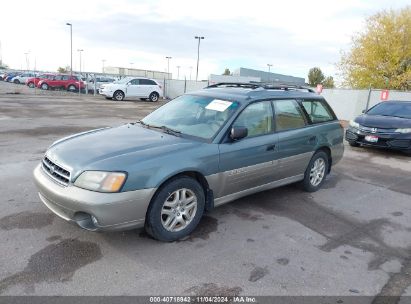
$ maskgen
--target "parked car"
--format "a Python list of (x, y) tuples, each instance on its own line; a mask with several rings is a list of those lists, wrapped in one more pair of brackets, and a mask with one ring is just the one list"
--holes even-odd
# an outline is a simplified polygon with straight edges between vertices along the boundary
[(121, 101), (127, 98), (133, 98), (148, 99), (153, 102), (158, 101), (163, 95), (162, 87), (155, 80), (141, 77), (127, 77), (120, 80), (114, 82), (110, 84), (104, 84), (100, 86), (100, 94), (104, 96), (108, 99), (113, 99), (117, 101)]
[(55, 76), (56, 76), (55, 74), (45, 73), (43, 74), (41, 74), (35, 77), (29, 78), (26, 81), (26, 85), (30, 87), (31, 88), (37, 87), (39, 81), (43, 79), (50, 79), (50, 80)]
[(21, 75), (21, 73), (17, 72), (11, 72), (9, 73), (5, 76), (4, 81), (11, 82), (11, 80), (15, 77), (19, 75)]
[(36, 76), (36, 74), (35, 73), (27, 72), (28, 73), (23, 73), (12, 78), (11, 81), (12, 82), (16, 84), (25, 84), (25, 83), (28, 79)]
[(205, 211), (250, 194), (292, 183), (300, 182), (304, 189), (310, 192), (317, 191), (323, 184), (326, 176), (343, 155), (343, 128), (325, 99), (309, 89), (286, 87), (269, 87), (243, 84), (227, 85), (217, 84), (199, 91), (181, 96), (160, 107), (140, 121), (112, 128), (102, 128), (70, 136), (57, 141), (48, 148), (43, 159), (34, 171), (34, 177), (41, 199), (46, 206), (59, 216), (89, 230), (122, 230), (144, 226), (149, 234), (158, 240), (171, 241), (187, 236), (195, 229)]
[(99, 93), (99, 91), (102, 85), (105, 84), (109, 84), (114, 82), (115, 80), (115, 79), (110, 77), (106, 77), (100, 76), (102, 77), (91, 78), (88, 82), (88, 90), (92, 92), (94, 92), (94, 88), (96, 89), (96, 93)]
[(380, 148), (399, 150), (411, 155), (411, 101), (387, 101), (379, 103), (350, 122), (349, 126), (346, 132), (345, 138), (351, 146), (370, 146)]
[(63, 89), (70, 91), (78, 91), (80, 86), (80, 90), (85, 89), (85, 85), (83, 81), (77, 76), (73, 75), (68, 75), (58, 74), (49, 79), (43, 79), (38, 82), (37, 87), (43, 89), (43, 90), (54, 89), (58, 88)]

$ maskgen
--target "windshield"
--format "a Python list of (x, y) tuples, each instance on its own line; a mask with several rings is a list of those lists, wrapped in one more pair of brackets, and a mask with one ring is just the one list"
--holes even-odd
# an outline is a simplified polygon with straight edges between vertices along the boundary
[(411, 103), (402, 102), (390, 103), (392, 102), (389, 102), (385, 103), (381, 103), (370, 109), (366, 114), (371, 115), (375, 115), (392, 116), (411, 119)]
[(239, 104), (235, 102), (221, 100), (210, 97), (206, 97), (190, 95), (183, 95), (169, 102), (144, 118), (142, 122), (150, 126), (159, 127), (165, 127), (180, 132), (183, 134), (209, 140), (214, 137), (219, 130), (238, 108)]

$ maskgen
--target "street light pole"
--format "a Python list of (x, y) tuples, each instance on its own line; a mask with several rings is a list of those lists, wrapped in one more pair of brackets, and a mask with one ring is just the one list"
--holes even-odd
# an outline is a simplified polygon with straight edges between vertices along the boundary
[(24, 55), (25, 55), (26, 63), (26, 69), (28, 73), (29, 70), (29, 63), (28, 56), (29, 52), (25, 52)]
[(172, 57), (168, 56), (164, 57), (167, 59), (167, 69), (168, 79), (170, 79), (169, 70), (169, 63), (171, 58), (172, 60)]
[(197, 66), (196, 77), (196, 81), (198, 81), (198, 77), (199, 63), (199, 58), (200, 42), (201, 40), (205, 38), (202, 36), (195, 36), (195, 39), (199, 40), (198, 41), (198, 45), (197, 60)]
[(271, 64), (267, 64), (268, 68), (268, 71), (270, 74), (270, 70), (273, 65)]
[(70, 59), (71, 57), (70, 62), (70, 73), (72, 76), (73, 68), (73, 63), (72, 59), (73, 57), (72, 40), (72, 24), (70, 23), (66, 23), (66, 25), (70, 26)]
[(178, 74), (177, 75), (177, 79), (179, 79), (179, 76), (180, 66), (177, 66)]
[[(81, 78), (81, 58), (82, 52), (85, 50), (81, 49), (76, 50), (79, 52), (79, 75), (80, 73), (79, 77)], [(79, 79), (79, 96), (81, 92), (81, 79)]]

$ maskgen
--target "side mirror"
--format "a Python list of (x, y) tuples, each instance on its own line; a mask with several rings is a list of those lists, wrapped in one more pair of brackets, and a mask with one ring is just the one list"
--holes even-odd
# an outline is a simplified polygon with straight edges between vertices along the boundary
[(230, 138), (233, 140), (239, 140), (246, 137), (248, 134), (248, 129), (245, 127), (232, 127), (230, 134)]
[(362, 110), (363, 115), (365, 112), (366, 114), (366, 109)]

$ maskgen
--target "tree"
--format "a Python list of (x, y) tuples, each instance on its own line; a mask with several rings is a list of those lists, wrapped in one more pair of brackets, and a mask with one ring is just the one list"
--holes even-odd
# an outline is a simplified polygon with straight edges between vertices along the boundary
[(58, 73), (68, 73), (70, 70), (70, 66), (65, 66), (67, 67), (59, 67), (57, 70)]
[(310, 69), (308, 75), (308, 81), (310, 86), (315, 86), (318, 84), (322, 84), (325, 78), (324, 74), (323, 73), (319, 67), (314, 67)]
[(326, 76), (322, 83), (324, 88), (333, 88), (335, 87), (334, 80), (332, 76), (328, 76), (327, 78)]
[(230, 68), (225, 68), (225, 70), (223, 74), (221, 75), (229, 75), (227, 76), (231, 75), (231, 73), (229, 69)]
[(344, 79), (343, 84), (355, 88), (366, 88), (370, 86), (377, 88), (400, 89), (407, 89), (411, 88), (411, 5), (399, 10), (385, 10), (370, 17), (366, 20), (366, 27), (364, 31), (355, 35), (352, 39), (352, 47), (348, 52), (342, 53), (342, 57), (338, 66)]

